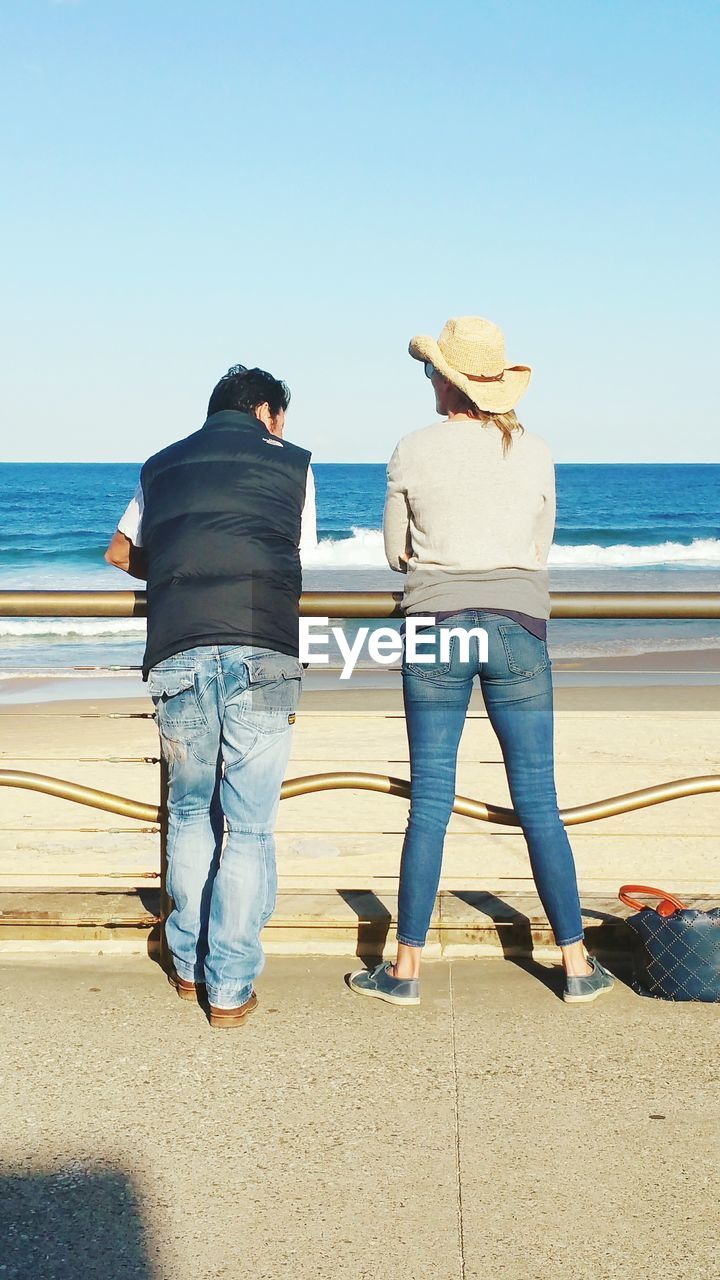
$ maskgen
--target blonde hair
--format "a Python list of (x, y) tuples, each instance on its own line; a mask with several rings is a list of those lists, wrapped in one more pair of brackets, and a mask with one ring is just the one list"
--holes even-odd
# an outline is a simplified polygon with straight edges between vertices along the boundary
[(485, 424), (492, 424), (499, 429), (503, 437), (502, 445), (503, 453), (507, 453), (512, 444), (513, 432), (522, 433), (525, 429), (518, 419), (513, 409), (501, 414), (487, 412), (477, 409), (477, 417)]
[(481, 421), (483, 425), (494, 425), (502, 434), (502, 442), (503, 454), (507, 453), (512, 445), (514, 432), (521, 433), (525, 430), (519, 421), (514, 410), (510, 410), (504, 413), (493, 413), (482, 410), (458, 387), (448, 381), (449, 398), (452, 403), (451, 413), (464, 413), (476, 420)]

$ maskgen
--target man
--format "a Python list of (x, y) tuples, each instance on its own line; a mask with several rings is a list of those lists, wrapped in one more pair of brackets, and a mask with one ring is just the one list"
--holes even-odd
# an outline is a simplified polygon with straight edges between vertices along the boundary
[(288, 388), (262, 370), (235, 366), (219, 381), (210, 398), (207, 420), (200, 430), (156, 454), (142, 467), (140, 484), (106, 552), (106, 561), (134, 575), (148, 578), (148, 628), (143, 670), (154, 703), (169, 780), (168, 891), (175, 906), (167, 920), (166, 937), (175, 966), (168, 978), (182, 999), (197, 1000), (197, 987), (206, 984), (212, 1027), (240, 1026), (258, 1003), (253, 986), (264, 962), (259, 934), (274, 910), (276, 886), (274, 826), (303, 672), (298, 659), (298, 604), (301, 591), (300, 547), (315, 542), (315, 504), (309, 452), (283, 440)]

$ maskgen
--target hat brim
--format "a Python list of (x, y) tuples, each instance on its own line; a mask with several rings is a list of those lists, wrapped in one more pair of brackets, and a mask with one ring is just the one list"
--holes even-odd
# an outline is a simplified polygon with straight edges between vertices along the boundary
[(469, 377), (448, 364), (436, 340), (426, 334), (413, 337), (409, 345), (409, 353), (416, 360), (431, 363), (440, 374), (464, 393), (484, 412), (505, 413), (514, 408), (527, 389), (531, 376), (531, 368), (526, 366), (513, 366), (504, 370), (502, 380), (481, 382)]

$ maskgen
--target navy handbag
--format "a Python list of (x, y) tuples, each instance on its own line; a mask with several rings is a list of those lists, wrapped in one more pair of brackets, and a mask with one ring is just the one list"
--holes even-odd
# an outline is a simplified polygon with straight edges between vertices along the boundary
[[(626, 920), (635, 934), (633, 987), (639, 994), (672, 1001), (720, 1002), (720, 907), (707, 911), (688, 907), (670, 894), (648, 886), (624, 885), (619, 892), (620, 901), (638, 912)], [(656, 908), (637, 900), (636, 894), (660, 900)]]

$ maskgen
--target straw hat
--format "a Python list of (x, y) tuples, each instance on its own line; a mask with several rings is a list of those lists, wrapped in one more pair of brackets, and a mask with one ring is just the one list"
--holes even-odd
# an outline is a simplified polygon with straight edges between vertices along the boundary
[(437, 342), (433, 338), (423, 335), (414, 337), (408, 346), (412, 358), (431, 363), (440, 374), (463, 392), (482, 410), (487, 412), (504, 413), (514, 408), (526, 390), (531, 376), (531, 369), (526, 366), (507, 366), (503, 333), (495, 324), (481, 317), (461, 317), (448, 320)]

